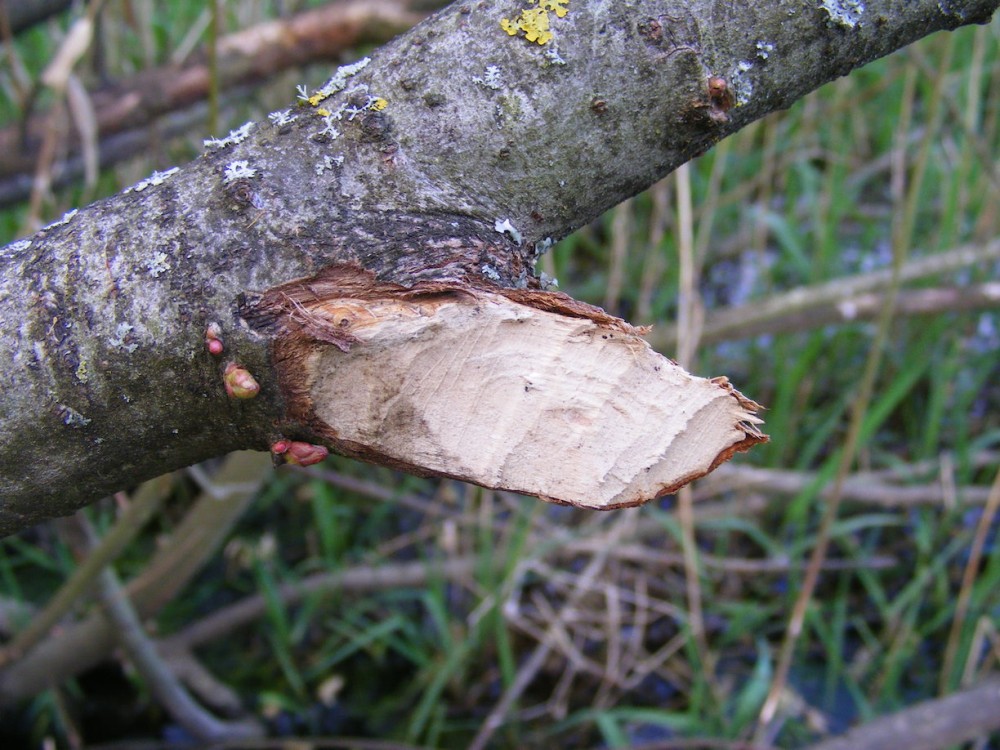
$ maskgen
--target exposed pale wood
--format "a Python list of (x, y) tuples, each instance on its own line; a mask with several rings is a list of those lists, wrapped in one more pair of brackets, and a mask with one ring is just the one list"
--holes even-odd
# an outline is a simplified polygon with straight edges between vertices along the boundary
[(291, 340), (285, 359), (285, 392), (293, 395), (292, 412), (338, 450), (410, 471), (450, 476), (493, 488), (512, 490), (582, 507), (606, 509), (637, 505), (673, 491), (707, 472), (736, 452), (766, 439), (757, 429), (756, 405), (731, 388), (725, 379), (696, 378), (652, 349), (634, 327), (556, 293), (475, 289), (439, 283), (406, 288), (377, 283), (362, 270), (348, 267), (330, 270), (321, 281), (272, 293), (272, 302), (284, 306)]

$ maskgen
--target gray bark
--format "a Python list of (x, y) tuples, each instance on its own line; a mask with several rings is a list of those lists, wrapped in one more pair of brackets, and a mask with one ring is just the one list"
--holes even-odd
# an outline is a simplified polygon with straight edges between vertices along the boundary
[[(542, 46), (502, 31), (500, 19), (518, 17), (518, 3), (456, 2), (380, 50), (321, 103), (292, 105), (287, 125), (255, 122), (175, 172), (153, 178), (81, 210), (68, 220), (0, 250), (0, 352), (8, 373), (0, 404), (0, 534), (73, 510), (103, 495), (168, 470), (239, 448), (265, 449), (277, 438), (313, 439), (308, 426), (289, 420), (269, 356), (272, 334), (249, 327), (244, 316), (263, 291), (336, 263), (357, 262), (382, 281), (408, 285), (421, 281), (533, 286), (535, 247), (564, 236), (753, 120), (789, 105), (819, 85), (935, 31), (989, 20), (1000, 0), (898, 0), (732, 3), (719, 0), (615, 2), (570, 0), (565, 18), (550, 12), (553, 40)], [(262, 386), (253, 400), (228, 399), (221, 374), (230, 361), (248, 368)], [(218, 358), (206, 353), (203, 334), (210, 323), (219, 324), (226, 351)]]
[(12, 34), (17, 34), (52, 16), (64, 11), (72, 5), (72, 0), (18, 0), (14, 2), (10, 0), (0, 0), (0, 11), (9, 27)]

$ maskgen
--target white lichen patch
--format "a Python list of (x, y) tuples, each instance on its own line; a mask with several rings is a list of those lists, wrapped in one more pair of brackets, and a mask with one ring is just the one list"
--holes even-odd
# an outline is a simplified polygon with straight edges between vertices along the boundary
[(32, 243), (31, 239), (19, 239), (1, 248), (0, 249), (0, 258), (13, 258), (19, 256), (29, 249)]
[(366, 84), (352, 88), (347, 94), (362, 94), (366, 97), (364, 102), (356, 105), (340, 104), (337, 108), (332, 110), (322, 107), (318, 107), (314, 111), (323, 118), (323, 128), (315, 133), (314, 137), (323, 137), (333, 140), (339, 137), (341, 133), (336, 124), (342, 121), (346, 116), (347, 120), (352, 121), (359, 115), (368, 112), (378, 112), (388, 107), (388, 101), (381, 97), (368, 94), (368, 88)]
[(348, 114), (348, 120), (352, 120), (357, 116), (367, 112), (377, 112), (386, 108), (388, 101), (384, 98), (367, 94), (368, 86), (360, 86), (347, 93), (353, 93), (361, 91), (365, 92), (366, 96), (366, 101), (359, 106), (342, 106), (335, 114), (339, 120), (343, 114)]
[(565, 66), (567, 63), (560, 55), (556, 47), (554, 45), (546, 49), (543, 55), (550, 64), (560, 66)]
[(335, 156), (326, 155), (322, 160), (315, 165), (314, 169), (317, 176), (322, 176), (325, 172), (333, 170), (335, 166), (341, 166), (344, 161), (344, 157), (341, 153)]
[(558, 278), (550, 276), (546, 272), (541, 272), (538, 278), (540, 287), (543, 290), (548, 290), (557, 289), (559, 284)]
[(340, 66), (330, 80), (324, 85), (320, 91), (328, 96), (341, 90), (347, 85), (347, 79), (353, 76), (365, 68), (372, 60), (368, 57), (364, 57), (354, 63), (342, 66)]
[(536, 258), (541, 256), (550, 250), (554, 243), (554, 241), (551, 237), (547, 237), (542, 240), (535, 242), (533, 248)]
[(949, 7), (950, 3), (940, 0), (937, 5), (938, 9), (943, 15), (956, 18), (964, 24), (966, 20), (966, 15), (963, 8), (957, 8)]
[(114, 348), (120, 348), (131, 354), (138, 348), (138, 344), (127, 341), (129, 334), (134, 330), (134, 326), (126, 322), (119, 323), (111, 337), (109, 338), (108, 343)]
[(859, 0), (821, 0), (819, 7), (828, 13), (831, 21), (839, 25), (849, 28), (854, 28), (860, 21), (865, 9), (864, 3)]
[(75, 427), (83, 427), (89, 424), (92, 420), (86, 417), (78, 411), (67, 405), (58, 402), (57, 411), (64, 425)]
[(241, 179), (249, 179), (257, 176), (257, 169), (250, 166), (248, 160), (236, 160), (227, 165), (224, 171), (223, 178), (225, 185)]
[(155, 278), (167, 271), (171, 268), (169, 261), (169, 256), (163, 252), (157, 252), (147, 263), (147, 269), (151, 275)]
[(130, 187), (125, 189), (122, 193), (137, 192), (142, 192), (147, 188), (153, 186), (153, 187), (161, 185), (170, 177), (179, 171), (179, 167), (174, 167), (164, 171), (154, 171), (149, 177), (142, 180)]
[(323, 136), (332, 140), (338, 138), (341, 134), (339, 130), (336, 126), (336, 123), (340, 118), (345, 108), (342, 108), (336, 112), (331, 112), (323, 117), (323, 128), (314, 135), (319, 136)]
[(483, 77), (475, 76), (472, 78), (472, 82), (492, 90), (500, 90), (503, 86), (502, 73), (500, 67), (495, 65), (491, 65), (486, 67)]
[(501, 283), (501, 277), (498, 271), (494, 267), (489, 264), (483, 264), (481, 268), (482, 275), (486, 278), (497, 283)]
[(749, 102), (753, 93), (753, 84), (751, 78), (748, 74), (754, 65), (750, 62), (745, 60), (738, 62), (730, 77), (730, 83), (735, 95), (735, 102), (737, 106), (743, 106)]
[(46, 231), (69, 223), (78, 212), (78, 209), (74, 208), (64, 213), (60, 219), (52, 222), (44, 227), (43, 227), (42, 231)]
[(268, 114), (269, 119), (275, 127), (283, 127), (290, 124), (298, 118), (292, 114), (290, 110), (282, 110), (274, 112)]
[(767, 60), (769, 56), (774, 50), (774, 45), (770, 43), (762, 41), (756, 42), (757, 56), (762, 60)]
[(356, 74), (366, 67), (372, 61), (368, 56), (352, 64), (341, 66), (323, 86), (311, 95), (307, 93), (308, 89), (302, 85), (297, 86), (298, 98), (315, 107), (319, 105), (322, 101), (343, 90), (346, 86), (349, 78)]
[(254, 126), (254, 121), (248, 121), (238, 128), (233, 130), (224, 138), (208, 138), (203, 141), (205, 147), (211, 149), (216, 149), (231, 145), (238, 144), (247, 139)]
[(502, 234), (507, 234), (517, 245), (521, 245), (522, 241), (522, 235), (513, 225), (510, 220), (505, 218), (506, 219), (497, 219), (495, 222), (495, 230)]

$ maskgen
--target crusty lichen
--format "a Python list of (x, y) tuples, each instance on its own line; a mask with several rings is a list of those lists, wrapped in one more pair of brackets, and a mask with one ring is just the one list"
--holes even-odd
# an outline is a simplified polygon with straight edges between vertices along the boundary
[(753, 82), (751, 78), (748, 74), (753, 67), (752, 63), (746, 60), (740, 60), (730, 74), (730, 79), (732, 87), (735, 93), (735, 105), (739, 107), (748, 104), (752, 96), (753, 90)]
[(348, 79), (364, 69), (371, 61), (368, 56), (354, 63), (342, 66), (337, 70), (332, 78), (321, 88), (310, 95), (307, 88), (303, 86), (298, 87), (298, 98), (315, 108), (326, 99), (341, 91), (346, 87)]
[(202, 141), (207, 149), (220, 149), (230, 145), (235, 145), (240, 143), (247, 139), (255, 124), (254, 122), (248, 121), (238, 128), (233, 130), (225, 137), (220, 139), (212, 137)]
[(297, 119), (296, 116), (291, 113), (291, 111), (287, 109), (270, 113), (268, 117), (275, 127), (283, 127), (289, 125)]
[(158, 186), (164, 183), (170, 177), (179, 171), (179, 167), (174, 167), (164, 171), (154, 171), (150, 176), (123, 190), (125, 194), (132, 192), (141, 192), (151, 186)]
[(828, 13), (831, 21), (847, 28), (854, 28), (860, 21), (865, 9), (864, 3), (859, 0), (821, 0), (819, 7)]
[(32, 244), (32, 240), (28, 239), (20, 239), (0, 248), (0, 258), (13, 258), (22, 254), (30, 248)]
[(248, 160), (236, 160), (227, 165), (224, 171), (223, 180), (226, 185), (238, 180), (254, 178), (257, 174), (257, 169), (250, 166)]
[(44, 232), (69, 223), (79, 210), (75, 208), (68, 211), (58, 220), (52, 222), (44, 227), (43, 228)]
[(503, 88), (502, 72), (498, 65), (490, 65), (486, 67), (484, 77), (472, 77), (472, 82), (492, 90), (499, 90)]

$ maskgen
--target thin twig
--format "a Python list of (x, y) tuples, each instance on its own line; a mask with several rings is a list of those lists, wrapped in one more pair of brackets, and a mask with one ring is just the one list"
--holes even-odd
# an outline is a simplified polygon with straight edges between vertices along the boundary
[[(702, 337), (704, 344), (739, 338), (769, 329), (769, 325), (784, 325), (783, 321), (818, 310), (836, 308), (847, 300), (861, 300), (862, 296), (885, 290), (892, 283), (892, 269), (881, 269), (867, 274), (845, 277), (818, 284), (801, 286), (787, 292), (771, 294), (766, 299), (720, 310), (706, 316)], [(984, 243), (969, 243), (946, 252), (929, 254), (907, 261), (900, 273), (901, 282), (909, 282), (970, 267), (1000, 258), (1000, 238)], [(654, 330), (649, 337), (651, 344), (661, 350), (668, 351), (676, 345), (679, 322), (677, 326), (663, 326)], [(986, 285), (980, 291), (987, 301), (994, 293), (994, 287)], [(842, 318), (849, 317), (850, 309), (844, 308), (839, 310)]]
[[(145, 570), (127, 585), (128, 596), (141, 617), (151, 617), (176, 595), (197, 571), (212, 557), (233, 526), (252, 501), (256, 493), (245, 491), (247, 479), (255, 476), (261, 480), (272, 472), (269, 455), (260, 453), (238, 452), (228, 456), (214, 475), (216, 486), (236, 486), (242, 488), (220, 501), (208, 495), (201, 496), (165, 545), (161, 547)], [(45, 640), (22, 658), (0, 669), (0, 705), (28, 697), (101, 661), (114, 647), (114, 634), (104, 618), (94, 613), (80, 622), (66, 627), (59, 638)]]
[[(671, 215), (670, 206), (670, 178), (663, 178), (647, 191), (651, 200), (651, 211), (648, 221), (648, 235), (641, 276), (638, 289), (635, 320), (640, 323), (651, 323), (653, 315), (653, 299), (662, 283), (662, 278), (666, 263), (665, 255), (661, 247)], [(723, 141), (721, 147), (728, 141)]]
[[(917, 200), (927, 162), (929, 138), (938, 128), (929, 127), (909, 185), (903, 192), (905, 167), (902, 151), (894, 173), (895, 194), (901, 201), (898, 223), (894, 224), (892, 275), (875, 336), (851, 411), (849, 423), (831, 493), (819, 529), (815, 546), (782, 644), (770, 689), (761, 710), (755, 741), (764, 742), (784, 691), (794, 653), (828, 548), (842, 497), (842, 489), (860, 443), (864, 418), (872, 397), (884, 347), (888, 339), (895, 301), (901, 282), (901, 274), (911, 242)], [(903, 97), (904, 109), (897, 132), (902, 136), (908, 131), (913, 104), (916, 80), (912, 73), (907, 76), (906, 90)], [(942, 84), (944, 77), (943, 72), (936, 82), (935, 95), (931, 102), (930, 123), (937, 123), (940, 110)], [(947, 69), (954, 44), (950, 44), (942, 64), (942, 71)]]
[(883, 750), (887, 748), (905, 748), (909, 750), (944, 750), (1000, 729), (1000, 679), (994, 677), (973, 688), (944, 697), (923, 702), (893, 714), (875, 719), (851, 730), (841, 737), (826, 740), (810, 746), (805, 750)]
[[(698, 287), (699, 265), (695, 256), (693, 212), (690, 165), (684, 164), (676, 170), (677, 200), (677, 238), (679, 271), (677, 325), (677, 361), (683, 367), (691, 369), (700, 340), (703, 317), (703, 309)], [(680, 525), (688, 611), (688, 627), (697, 651), (701, 669), (708, 677), (709, 686), (714, 686), (714, 660), (708, 642), (704, 624), (699, 566), (699, 554), (696, 542), (692, 487), (688, 484), (677, 493), (678, 519)]]
[(166, 475), (143, 485), (114, 526), (76, 569), (43, 609), (0, 653), (0, 667), (19, 658), (47, 635), (50, 630), (69, 610), (76, 602), (90, 593), (101, 570), (114, 561), (158, 510), (170, 486), (170, 475)]
[(629, 750), (766, 750), (761, 746), (744, 741), (702, 737), (694, 737), (692, 738), (680, 738), (664, 740), (631, 746)]
[[(521, 665), (512, 683), (497, 702), (486, 718), (469, 746), (469, 750), (484, 750), (492, 737), (499, 728), (515, 703), (534, 680), (552, 650), (553, 644), (552, 638), (544, 638), (535, 648), (530, 655)], [(562, 607), (554, 624), (561, 623), (577, 605), (582, 597), (591, 591), (593, 583), (607, 561), (607, 550), (618, 542), (625, 528), (626, 523), (630, 523), (631, 511), (623, 511), (608, 531), (606, 547), (593, 556), (577, 579), (577, 586)]]
[[(888, 476), (874, 477), (871, 472), (857, 472), (844, 479), (841, 489), (842, 500), (887, 508), (903, 508), (921, 505), (948, 507), (946, 498), (950, 494), (964, 506), (976, 506), (985, 504), (990, 494), (990, 487), (975, 485), (961, 485), (948, 492), (941, 484), (932, 480), (919, 485), (903, 486), (893, 483)], [(816, 472), (760, 468), (751, 466), (727, 464), (718, 468), (711, 476), (700, 481), (694, 492), (695, 502), (725, 492), (754, 492), (783, 495), (795, 495), (815, 484), (818, 476)], [(828, 487), (820, 491), (819, 497), (826, 499), (832, 498), (832, 488)], [(909, 481), (921, 474), (919, 467), (913, 466)]]
[[(374, 567), (362, 566), (308, 576), (297, 582), (283, 585), (277, 589), (277, 597), (284, 607), (293, 606), (310, 595), (340, 591), (371, 591), (422, 585), (433, 578), (452, 580), (464, 578), (476, 570), (477, 559), (472, 556), (436, 561), (422, 561)], [(188, 651), (204, 643), (227, 634), (237, 627), (251, 622), (265, 614), (268, 602), (262, 594), (255, 594), (214, 612), (162, 641), (161, 648), (171, 651)]]
[[(160, 657), (152, 640), (147, 636), (116, 575), (111, 568), (106, 567), (97, 575), (97, 592), (104, 612), (112, 623), (117, 640), (151, 692), (171, 717), (195, 737), (202, 740), (260, 736), (262, 728), (252, 722), (239, 723), (220, 721), (194, 701)], [(87, 541), (88, 546), (97, 548), (97, 536), (81, 510), (73, 518), (79, 532)]]
[(612, 209), (612, 221), (608, 275), (603, 305), (606, 310), (615, 313), (620, 309), (620, 300), (628, 258), (628, 251), (633, 221), (633, 202), (630, 198)]
[[(824, 304), (817, 301), (807, 309), (790, 309), (779, 315), (765, 319), (748, 318), (741, 327), (731, 326), (722, 331), (714, 329), (711, 316), (706, 322), (706, 334), (710, 343), (767, 334), (791, 333), (818, 329), (824, 326), (875, 320), (883, 304), (883, 296), (878, 292), (870, 292)], [(897, 317), (933, 316), (951, 312), (967, 312), (1000, 308), (1000, 284), (991, 281), (981, 284), (962, 286), (948, 286), (902, 291), (897, 298)]]
[[(425, 746), (418, 746), (396, 741), (346, 737), (315, 737), (305, 736), (292, 739), (261, 739), (257, 738), (215, 741), (201, 747), (201, 750), (433, 750)], [(139, 742), (130, 741), (126, 750), (177, 750), (176, 742), (156, 741)], [(87, 750), (124, 750), (120, 742), (106, 745), (89, 745)]]
[(1000, 471), (998, 471), (991, 487), (990, 494), (979, 520), (964, 571), (960, 590), (955, 606), (955, 612), (947, 642), (940, 675), (939, 688), (941, 694), (945, 693), (951, 681), (955, 658), (961, 641), (961, 635), (968, 611), (974, 584), (979, 571), (985, 545), (1000, 503)]

